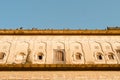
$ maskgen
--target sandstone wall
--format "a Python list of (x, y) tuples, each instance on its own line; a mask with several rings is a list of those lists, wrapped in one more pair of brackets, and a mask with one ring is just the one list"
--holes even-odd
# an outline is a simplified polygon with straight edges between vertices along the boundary
[(5, 72), (0, 72), (0, 79), (3, 80), (120, 80), (120, 72), (118, 71), (6, 71), (8, 72), (3, 71)]
[[(1, 35), (0, 38), (0, 55), (4, 53), (0, 59), (0, 64), (23, 64), (27, 62), (29, 62), (33, 64), (120, 64), (120, 36), (114, 36), (110, 35), (106, 36), (96, 35), (98, 36), (84, 35), (77, 36), (61, 35), (30, 35), (11, 35), (13, 36), (7, 35)], [(58, 51), (62, 51), (62, 56), (60, 55), (62, 58), (61, 62), (59, 57), (58, 57), (59, 59), (56, 59), (56, 52)], [(57, 60), (59, 61), (56, 61)]]

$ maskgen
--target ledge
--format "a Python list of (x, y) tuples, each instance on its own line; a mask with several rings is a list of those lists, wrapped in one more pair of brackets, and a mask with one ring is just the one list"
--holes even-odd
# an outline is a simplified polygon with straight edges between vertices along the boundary
[(120, 71), (120, 64), (0, 64), (0, 71)]
[(120, 35), (120, 30), (0, 30), (0, 35)]

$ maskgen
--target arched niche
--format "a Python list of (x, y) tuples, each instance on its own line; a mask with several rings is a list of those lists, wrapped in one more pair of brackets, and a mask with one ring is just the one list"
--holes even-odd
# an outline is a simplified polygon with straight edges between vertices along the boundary
[(114, 49), (116, 53), (116, 57), (119, 61), (120, 64), (120, 42), (114, 42), (113, 47), (114, 45)]
[(17, 64), (21, 63), (25, 63), (26, 62), (28, 57), (27, 57), (29, 53), (28, 49), (29, 51), (29, 43), (24, 41), (22, 42), (18, 41), (16, 42), (15, 51), (15, 63), (19, 63)]
[(115, 60), (115, 55), (111, 52), (110, 52), (107, 54), (108, 60)]
[(104, 59), (104, 54), (101, 52), (96, 52), (95, 55), (96, 60), (99, 61), (103, 61)]
[(46, 52), (47, 46), (46, 42), (35, 42), (33, 50), (34, 50), (33, 53), (33, 63), (42, 64), (44, 64), (46, 60), (47, 50)]
[(21, 53), (16, 54), (16, 59), (15, 57), (16, 61), (23, 63), (25, 63), (26, 59), (26, 54), (23, 52), (19, 52)]
[(53, 45), (53, 63), (56, 64), (65, 64), (66, 59), (65, 46), (63, 42), (55, 42)]
[(7, 60), (9, 56), (10, 53), (11, 43), (7, 41), (0, 41), (0, 64), (4, 64)]
[(106, 63), (109, 64), (116, 64), (118, 61), (116, 53), (114, 50), (114, 47), (112, 43), (108, 42), (104, 42), (103, 44), (102, 42), (102, 48), (105, 55)]
[(38, 52), (37, 57), (38, 60), (43, 60), (44, 54), (42, 52)]
[(101, 44), (103, 42), (98, 41), (100, 42), (96, 41), (91, 41), (90, 44), (90, 48), (92, 53), (92, 57), (95, 63), (100, 64), (104, 64), (105, 62), (105, 55), (102, 49)]
[(96, 64), (105, 64), (106, 63), (105, 54), (104, 53), (100, 51), (96, 51), (95, 53), (94, 51), (93, 57), (94, 55), (94, 60)]
[(7, 53), (1, 52), (0, 53), (0, 60), (3, 60), (6, 54)]
[(116, 55), (114, 52), (108, 52), (106, 55), (107, 64), (117, 64), (118, 62)]
[(77, 42), (74, 42), (70, 43), (70, 52), (71, 56), (70, 54), (71, 57), (70, 58), (72, 62), (72, 63), (77, 64), (83, 64), (84, 62), (84, 58), (85, 58), (83, 49), (82, 44), (83, 43)]
[(79, 52), (76, 52), (75, 55), (75, 59), (77, 60), (81, 60), (83, 55)]

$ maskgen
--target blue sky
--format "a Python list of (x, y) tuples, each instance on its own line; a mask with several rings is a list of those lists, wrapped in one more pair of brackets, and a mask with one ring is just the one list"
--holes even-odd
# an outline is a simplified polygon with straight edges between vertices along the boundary
[(21, 27), (25, 28), (26, 29), (30, 29), (33, 27), (41, 29), (49, 28), (58, 29), (70, 28), (71, 29), (104, 29), (108, 26), (120, 26), (120, 0), (0, 0), (0, 28), (4, 29), (5, 28), (9, 29), (10, 28), (15, 29)]

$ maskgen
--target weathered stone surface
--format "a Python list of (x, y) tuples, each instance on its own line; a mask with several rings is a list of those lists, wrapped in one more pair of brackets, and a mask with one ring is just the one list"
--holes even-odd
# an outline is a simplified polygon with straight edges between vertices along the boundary
[(0, 53), (5, 53), (5, 55), (1, 54), (0, 61), (0, 79), (11, 79), (16, 80), (14, 79), (43, 80), (120, 80), (120, 30), (0, 30)]
[(17, 79), (21, 79), (24, 80), (22, 79), (35, 80), (120, 80), (120, 72), (118, 71), (6, 71), (8, 72), (1, 71), (0, 74), (0, 79), (13, 79), (13, 80)]
[[(120, 62), (120, 36), (81, 36), (82, 35), (78, 36), (56, 36), (44, 36), (38, 35), (40, 36), (25, 36), (21, 35), (21, 36), (10, 35), (2, 36), (1, 34), (0, 39), (0, 52), (4, 52), (5, 54), (4, 58), (0, 60), (0, 64), (24, 64), (28, 63), (35, 64), (119, 64)], [(64, 51), (64, 54), (61, 56), (64, 56), (64, 61), (59, 62), (56, 62), (55, 57), (56, 59), (55, 52), (56, 50), (60, 50)], [(102, 60), (97, 59), (101, 57), (98, 56), (98, 53), (101, 53)], [(78, 58), (76, 58), (76, 53), (78, 53), (81, 55), (79, 56), (78, 54)], [(39, 56), (37, 54), (39, 53), (43, 53), (43, 55)], [(112, 52), (113, 56), (108, 56), (110, 52), (111, 54)], [(80, 60), (78, 60), (79, 58), (80, 57)]]
[[(15, 35), (3, 36), (1, 34), (0, 39), (0, 52), (4, 52), (5, 54), (5, 55), (3, 59), (0, 59), (0, 64), (28, 64), (26, 63), (35, 64), (119, 64), (120, 62), (120, 36), (99, 36), (95, 35), (97, 36), (90, 35), (90, 36), (85, 35), (83, 36), (79, 35), (73, 36), (66, 36), (58, 35), (60, 36), (52, 35), (50, 36), (46, 35), (28, 36), (18, 35), (20, 36)], [(59, 57), (56, 57), (56, 51), (62, 51), (61, 55), (61, 59), (57, 59), (55, 58), (60, 58), (60, 54)], [(76, 57), (76, 53), (78, 53), (81, 55), (77, 55)], [(43, 53), (42, 54), (40, 57), (39, 53)], [(57, 60), (64, 60), (62, 61), (55, 61)], [(97, 55), (100, 54), (101, 56), (101, 57)], [(113, 55), (108, 55), (111, 54)]]

